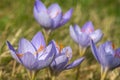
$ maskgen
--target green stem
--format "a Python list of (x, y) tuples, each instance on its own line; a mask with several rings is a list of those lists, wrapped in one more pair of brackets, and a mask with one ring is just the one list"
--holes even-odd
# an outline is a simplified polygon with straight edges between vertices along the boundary
[[(78, 50), (81, 58), (83, 56), (86, 50), (86, 48), (82, 48), (80, 45)], [(76, 76), (75, 80), (79, 80), (80, 74), (80, 66), (78, 66), (77, 69)]]
[(102, 69), (101, 75), (101, 79), (99, 80), (105, 80), (105, 79), (107, 75), (108, 69), (107, 68), (103, 71)]
[[(51, 30), (47, 30), (43, 29), (43, 34), (44, 32), (46, 44), (48, 44), (49, 40), (49, 37), (51, 33)], [(49, 69), (46, 69), (47, 77), (48, 79), (50, 77), (50, 73)]]
[(86, 49), (86, 48), (81, 47), (80, 45), (79, 47), (79, 52), (81, 58), (85, 53)]
[(51, 68), (49, 68), (50, 78), (50, 80), (56, 80), (56, 78), (59, 74), (53, 72)]
[(51, 68), (48, 68), (46, 70), (48, 80), (51, 76), (50, 69)]
[(31, 79), (30, 71), (28, 69), (27, 72), (29, 80)]
[(35, 80), (35, 71), (32, 72), (32, 76), (31, 80)]
[(28, 70), (27, 73), (28, 71), (28, 76), (29, 80), (36, 80), (36, 76), (37, 72), (36, 71), (32, 71)]
[(78, 66), (77, 69), (76, 76), (75, 80), (79, 80), (79, 79), (80, 75), (79, 77), (80, 73), (80, 66)]
[(51, 30), (47, 30), (43, 29), (43, 32), (45, 36), (46, 44), (48, 44), (49, 40), (49, 35), (50, 37)]

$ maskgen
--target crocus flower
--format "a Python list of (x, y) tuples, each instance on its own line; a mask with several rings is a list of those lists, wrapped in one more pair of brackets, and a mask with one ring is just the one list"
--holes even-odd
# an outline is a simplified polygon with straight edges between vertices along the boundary
[(43, 28), (48, 29), (55, 29), (67, 23), (70, 19), (72, 15), (73, 9), (71, 9), (64, 14), (63, 14), (61, 9), (59, 5), (56, 3), (52, 4), (49, 8), (48, 6), (48, 10), (43, 3), (42, 4), (41, 0), (37, 0), (35, 1), (34, 10), (34, 16), (37, 21)]
[(49, 66), (53, 59), (56, 52), (55, 49), (55, 47), (52, 41), (47, 47), (44, 39), (44, 38), (41, 32), (38, 32), (33, 38), (31, 41), (25, 40), (27, 39), (22, 38), (19, 42), (18, 50), (15, 50), (11, 44), (9, 44), (11, 43), (7, 41), (7, 45), (10, 51), (13, 58), (18, 62), (27, 68), (27, 69), (32, 70), (36, 70), (44, 68), (48, 66)]
[(91, 41), (91, 49), (94, 56), (99, 63), (99, 65), (100, 63), (104, 71), (106, 69), (111, 70), (115, 69), (115, 68), (120, 66), (120, 48), (116, 49), (114, 49), (114, 44), (113, 46), (112, 42), (108, 41), (103, 44), (102, 44), (97, 48), (92, 40)]
[(90, 45), (90, 39), (91, 39), (96, 43), (102, 38), (103, 34), (101, 30), (100, 29), (94, 30), (94, 29), (93, 25), (91, 21), (88, 22), (87, 21), (81, 29), (80, 28), (78, 25), (70, 26), (70, 34), (73, 40), (81, 46), (84, 47), (86, 47)]
[(55, 46), (56, 44), (56, 48), (57, 54), (56, 52), (55, 58), (51, 64), (50, 67), (51, 71), (53, 75), (59, 75), (59, 74), (61, 71), (71, 69), (79, 65), (84, 59), (84, 57), (80, 58), (69, 64), (67, 63), (71, 60), (72, 56), (72, 51), (70, 47), (68, 46), (64, 48), (63, 47), (58, 45), (54, 42)]

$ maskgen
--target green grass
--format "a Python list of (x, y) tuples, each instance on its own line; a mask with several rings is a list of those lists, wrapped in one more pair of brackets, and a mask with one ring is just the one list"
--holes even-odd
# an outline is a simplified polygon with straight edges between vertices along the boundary
[[(60, 28), (55, 30), (52, 34), (51, 38), (49, 39), (53, 39), (59, 43), (61, 43), (65, 46), (69, 45), (72, 47), (73, 53), (73, 60), (79, 57), (78, 48), (77, 44), (70, 38), (69, 31), (69, 26), (72, 24), (77, 24), (81, 26), (87, 21), (92, 21), (95, 27), (95, 29), (99, 28), (103, 30), (104, 36), (103, 38), (98, 44), (105, 42), (107, 40), (111, 40), (116, 46), (117, 47), (115, 48), (120, 47), (120, 33), (119, 29), (120, 21), (120, 1), (118, 0), (41, 0), (46, 4), (44, 5), (48, 6), (53, 3), (58, 3), (61, 7), (63, 10), (63, 12), (65, 12), (72, 7), (74, 8), (74, 12), (72, 18), (67, 24)], [(23, 80), (27, 79), (27, 73), (24, 67), (22, 67), (17, 62), (17, 64), (14, 77), (13, 75), (12, 77), (12, 69), (14, 60), (11, 56), (5, 43), (8, 39), (17, 49), (19, 38), (24, 37), (30, 40), (36, 32), (41, 31), (42, 31), (42, 29), (39, 24), (38, 24), (34, 18), (33, 13), (34, 0), (1, 0), (0, 3), (0, 80)], [(90, 48), (88, 48), (86, 54), (85, 53), (86, 59), (81, 65), (81, 71), (80, 80), (99, 80), (100, 78), (100, 66), (94, 58), (91, 52)], [(74, 80), (75, 76), (75, 69), (72, 70), (66, 71), (65, 71), (60, 74), (57, 79), (60, 80)], [(111, 72), (110, 71), (107, 77), (108, 80), (119, 80), (120, 71), (119, 68)], [(41, 70), (37, 76), (37, 80), (43, 80), (43, 78), (48, 74), (45, 74), (45, 70)]]

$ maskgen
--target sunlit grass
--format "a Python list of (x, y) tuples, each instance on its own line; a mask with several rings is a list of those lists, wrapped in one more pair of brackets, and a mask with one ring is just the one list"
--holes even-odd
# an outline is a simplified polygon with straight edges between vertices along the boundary
[[(96, 29), (99, 28), (103, 30), (104, 36), (102, 40), (97, 44), (99, 44), (107, 40), (109, 40), (113, 41), (117, 48), (118, 47), (120, 46), (120, 33), (119, 29), (120, 21), (120, 12), (119, 8), (120, 2), (119, 0), (117, 1), (108, 0), (104, 1), (105, 0), (99, 0), (98, 2), (94, 0), (73, 0), (42, 0), (47, 6), (51, 4), (51, 3), (58, 2), (59, 4), (62, 8), (64, 12), (65, 12), (72, 7), (74, 8), (74, 12), (72, 18), (67, 24), (60, 28), (54, 31), (50, 39), (54, 39), (56, 41), (63, 44), (65, 46), (69, 45), (72, 47), (73, 51), (73, 60), (79, 57), (78, 54), (78, 47), (76, 43), (70, 38), (69, 31), (69, 26), (72, 24), (77, 24), (81, 26), (87, 21), (92, 21)], [(13, 59), (10, 54), (10, 53), (7, 48), (5, 43), (8, 39), (17, 49), (17, 44), (20, 38), (24, 37), (30, 40), (36, 32), (41, 31), (42, 31), (42, 29), (38, 23), (35, 20), (33, 16), (33, 12), (34, 0), (1, 0), (0, 3), (0, 80), (22, 80), (27, 79), (27, 73), (25, 69), (19, 64), (16, 65), (15, 75), (13, 77), (12, 74), (12, 69), (14, 60)], [(99, 80), (100, 78), (100, 66), (97, 62), (93, 57), (89, 48), (88, 47), (86, 54), (85, 53), (86, 59), (81, 65), (81, 71), (80, 80)], [(56, 79), (61, 80), (74, 80), (76, 70), (74, 69), (72, 70), (62, 72), (58, 78)], [(120, 71), (119, 68), (108, 74), (107, 79), (109, 80), (119, 80)], [(46, 73), (45, 75), (45, 70), (41, 70), (38, 75), (37, 78), (39, 80), (43, 80), (47, 75)]]

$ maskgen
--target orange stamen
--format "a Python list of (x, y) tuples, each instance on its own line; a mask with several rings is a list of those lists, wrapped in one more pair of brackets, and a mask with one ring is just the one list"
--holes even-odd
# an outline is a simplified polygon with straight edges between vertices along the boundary
[(57, 46), (55, 47), (59, 49), (59, 45), (57, 41), (55, 45)]
[(43, 44), (42, 46), (41, 44), (40, 46), (36, 52), (33, 54), (35, 55), (42, 51), (44, 48)]
[(24, 57), (22, 56), (25, 54), (19, 53), (17, 54), (16, 54), (18, 58)]
[(112, 48), (115, 49), (115, 45), (113, 44), (112, 43)]
[(62, 50), (64, 46), (61, 44), (59, 45), (60, 47), (59, 51), (61, 52), (61, 50)]
[(41, 52), (44, 48), (45, 47), (41, 45), (37, 51), (37, 52)]
[(64, 46), (62, 44), (58, 44), (56, 41), (56, 47), (59, 51), (59, 53), (60, 53)]

